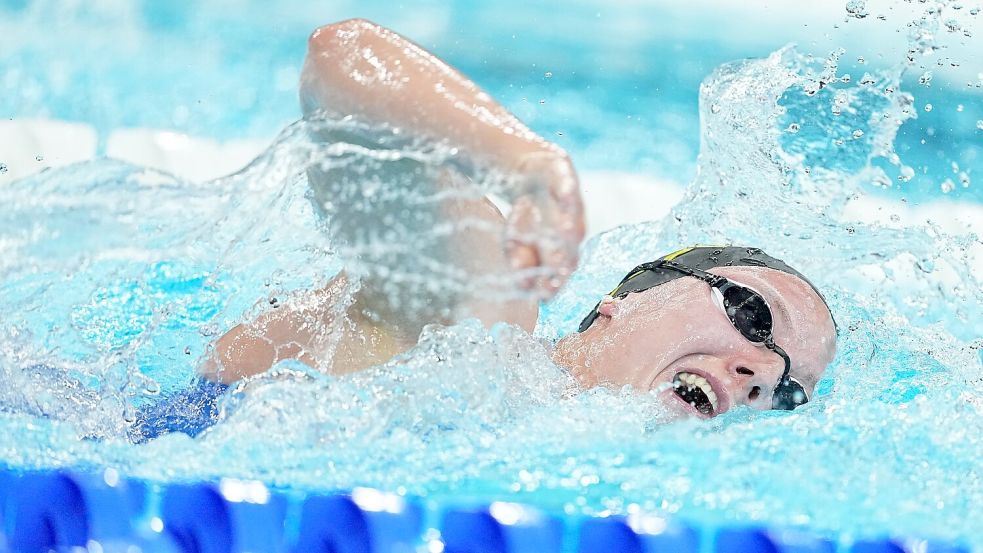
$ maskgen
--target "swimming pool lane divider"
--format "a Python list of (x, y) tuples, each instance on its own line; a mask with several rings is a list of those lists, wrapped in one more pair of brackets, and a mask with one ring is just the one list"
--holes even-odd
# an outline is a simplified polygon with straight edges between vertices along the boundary
[(483, 505), (449, 506), (430, 513), (413, 499), (369, 489), (356, 489), (344, 494), (295, 496), (273, 491), (258, 482), (223, 479), (217, 483), (157, 485), (121, 477), (113, 468), (98, 472), (17, 472), (0, 469), (0, 553), (45, 553), (52, 550), (94, 553), (408, 553), (412, 552), (451, 553), (971, 553), (968, 548), (941, 542), (880, 540), (838, 544), (808, 532), (747, 526), (699, 529), (674, 521), (652, 516), (600, 517), (562, 520), (525, 505), (501, 502)]

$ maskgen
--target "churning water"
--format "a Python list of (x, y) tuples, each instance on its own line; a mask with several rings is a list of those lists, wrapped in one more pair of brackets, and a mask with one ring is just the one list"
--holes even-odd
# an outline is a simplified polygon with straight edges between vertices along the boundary
[[(234, 324), (328, 282), (354, 253), (330, 239), (331, 208), (312, 203), (305, 171), (313, 167), (345, 167), (344, 187), (429, 209), (436, 200), (399, 179), (379, 180), (410, 164), (417, 179), (460, 171), (453, 144), (415, 142), (347, 119), (306, 120), (290, 125), (263, 155), (239, 173), (203, 184), (110, 160), (97, 160), (43, 173), (0, 188), (0, 461), (14, 467), (111, 466), (132, 476), (165, 481), (233, 476), (301, 489), (331, 489), (362, 485), (433, 497), (509, 498), (571, 513), (648, 511), (701, 520), (748, 520), (849, 532), (961, 537), (983, 547), (975, 514), (983, 513), (983, 340), (983, 248), (977, 235), (948, 233), (935, 224), (864, 223), (849, 207), (879, 187), (901, 187), (916, 169), (897, 148), (899, 129), (929, 110), (956, 109), (938, 101), (930, 108), (917, 100), (917, 80), (944, 55), (946, 39), (971, 40), (962, 29), (976, 14), (947, 2), (923, 2), (924, 13), (898, 39), (909, 46), (897, 65), (848, 76), (839, 68), (842, 51), (814, 57), (790, 45), (762, 59), (726, 64), (707, 76), (700, 89), (701, 150), (698, 174), (668, 218), (602, 233), (583, 246), (580, 269), (543, 312), (535, 336), (504, 325), (487, 330), (474, 322), (425, 329), (416, 348), (380, 367), (338, 378), (294, 364), (222, 399), (222, 420), (196, 440), (177, 433), (135, 446), (128, 438), (136, 408), (187, 387), (210, 343)], [(688, 243), (754, 244), (789, 261), (825, 290), (839, 327), (839, 352), (811, 403), (793, 412), (755, 412), (741, 407), (712, 420), (660, 424), (661, 410), (652, 398), (627, 391), (579, 390), (564, 371), (551, 363), (545, 343), (572, 330), (588, 308), (630, 267)], [(371, 264), (392, 238), (367, 230), (357, 235), (359, 260)], [(503, 176), (477, 171), (470, 193), (502, 192)], [(328, 129), (359, 137), (349, 143), (324, 144), (310, 138)], [(947, 187), (978, 186), (964, 167), (955, 167)], [(978, 148), (980, 131), (966, 129), (952, 148)], [(865, 4), (851, 1), (847, 13), (863, 19)]]

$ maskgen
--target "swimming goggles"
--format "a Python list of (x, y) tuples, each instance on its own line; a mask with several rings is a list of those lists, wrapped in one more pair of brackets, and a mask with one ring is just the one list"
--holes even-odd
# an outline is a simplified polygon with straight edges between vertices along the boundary
[[(631, 293), (643, 292), (666, 281), (656, 273), (656, 269), (670, 269), (701, 280), (710, 285), (715, 304), (722, 309), (732, 324), (744, 338), (756, 345), (765, 347), (779, 355), (784, 360), (784, 371), (773, 393), (772, 409), (790, 410), (809, 401), (804, 388), (790, 373), (791, 361), (786, 352), (773, 342), (773, 315), (767, 302), (758, 292), (717, 275), (666, 260), (661, 260), (641, 264), (630, 272), (609, 295), (623, 298)], [(582, 322), (580, 331), (585, 331), (597, 317), (597, 308)]]

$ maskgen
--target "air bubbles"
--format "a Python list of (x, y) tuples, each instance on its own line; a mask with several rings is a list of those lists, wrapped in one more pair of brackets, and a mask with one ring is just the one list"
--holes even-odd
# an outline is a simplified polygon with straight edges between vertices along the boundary
[(44, 160), (44, 156), (40, 154), (39, 154), (35, 156), (36, 161), (41, 162), (45, 161)]
[(865, 18), (869, 15), (866, 4), (866, 0), (849, 0), (846, 5), (847, 16), (859, 19)]
[(931, 82), (933, 78), (933, 75), (931, 71), (925, 71), (918, 79), (919, 84), (926, 86), (931, 86)]
[(797, 123), (792, 123), (786, 128), (786, 132), (793, 134), (798, 133), (800, 130), (800, 125)]
[(864, 135), (864, 131), (860, 129), (857, 129), (853, 131), (852, 136), (854, 139), (858, 139), (863, 137)]
[(945, 29), (949, 32), (956, 32), (962, 29), (958, 22), (954, 19), (949, 19), (944, 22)]
[(925, 112), (931, 112), (933, 109), (933, 105), (930, 103), (926, 103), (923, 109), (924, 109)]
[(8, 167), (6, 164), (2, 163), (0, 163), (0, 175), (2, 175), (8, 172)]
[(544, 78), (549, 79), (553, 77), (553, 73), (550, 71), (548, 71), (544, 73)]
[(976, 128), (980, 130), (983, 130), (983, 120), (977, 120), (976, 123)]
[(940, 187), (942, 194), (947, 194), (953, 191), (956, 187), (955, 183), (951, 179), (947, 178), (941, 183)]
[(715, 104), (711, 104), (710, 109), (711, 112), (715, 114), (720, 113), (721, 109), (720, 105), (713, 103)]
[(866, 62), (865, 58), (863, 56), (859, 56), (856, 61), (860, 64), (865, 64)]

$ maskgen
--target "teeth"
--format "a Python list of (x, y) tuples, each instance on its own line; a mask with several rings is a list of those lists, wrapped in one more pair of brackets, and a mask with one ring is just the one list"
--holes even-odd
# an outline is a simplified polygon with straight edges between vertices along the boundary
[(683, 383), (695, 387), (699, 387), (708, 398), (714, 411), (718, 411), (718, 399), (710, 384), (704, 377), (690, 373), (682, 372), (677, 374), (676, 378)]

